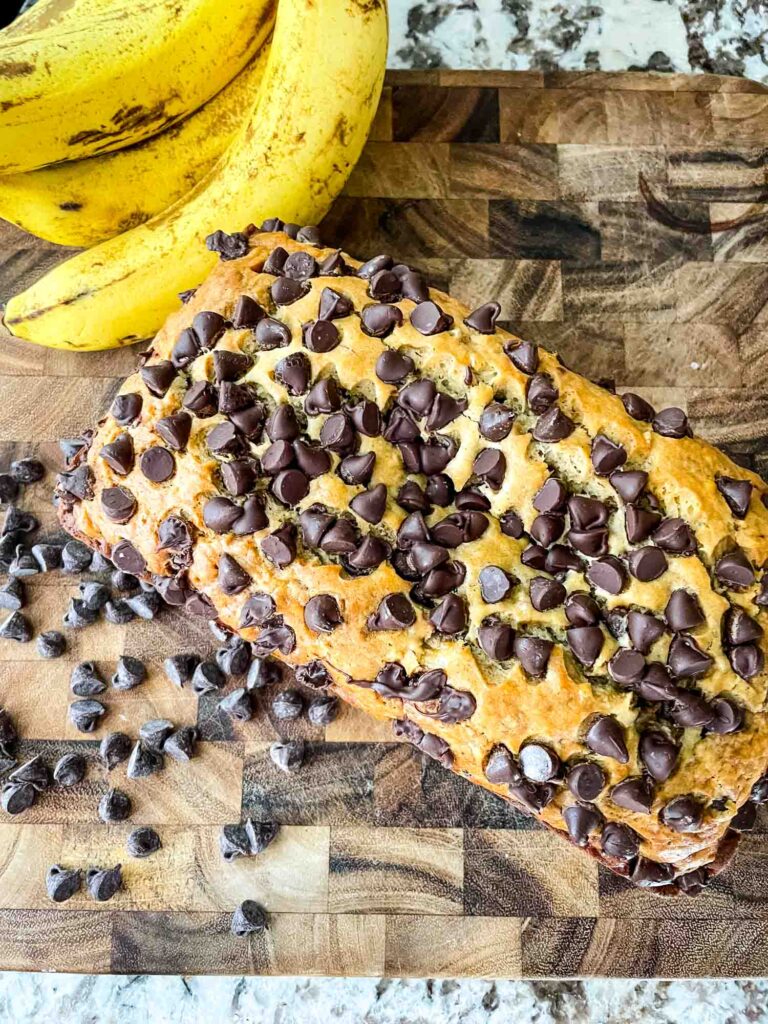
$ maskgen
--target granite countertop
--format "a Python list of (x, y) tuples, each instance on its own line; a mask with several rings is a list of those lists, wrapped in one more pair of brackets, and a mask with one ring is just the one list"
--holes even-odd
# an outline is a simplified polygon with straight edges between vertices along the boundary
[[(364, 1021), (368, 1024), (475, 1024), (481, 1022), (556, 1024), (678, 1024), (694, 1011), (696, 1024), (768, 1023), (768, 981), (526, 981), (239, 978), (88, 977), (5, 973), (0, 976), (0, 1020), (15, 1020), (19, 1024), (46, 1019), (63, 1024), (124, 1024), (145, 1019), (165, 1024), (224, 1019), (246, 1024), (315, 1020)], [(390, 0), (391, 33), (389, 67), (399, 68), (666, 70), (741, 75), (768, 83), (768, 9), (765, 0), (441, 0)]]

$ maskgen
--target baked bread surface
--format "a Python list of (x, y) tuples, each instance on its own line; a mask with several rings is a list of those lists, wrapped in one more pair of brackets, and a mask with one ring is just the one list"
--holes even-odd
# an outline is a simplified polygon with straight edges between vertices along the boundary
[(721, 865), (735, 843), (732, 819), (748, 824), (750, 795), (763, 800), (760, 781), (768, 762), (761, 569), (768, 555), (768, 512), (763, 481), (687, 430), (685, 418), (666, 412), (649, 422), (643, 403), (623, 399), (565, 367), (556, 356), (496, 328), (493, 306), (473, 313), (414, 274), (386, 258), (364, 267), (350, 256), (276, 230), (251, 233), (245, 256), (224, 260), (157, 334), (139, 370), (123, 383), (117, 401), (58, 484), (59, 515), (66, 528), (126, 569), (154, 580), (171, 602), (218, 621), (255, 643), (257, 652), (287, 660), (307, 685), (325, 686), (374, 717), (396, 719), (396, 733), (460, 774), (515, 803), (639, 884), (696, 892)]

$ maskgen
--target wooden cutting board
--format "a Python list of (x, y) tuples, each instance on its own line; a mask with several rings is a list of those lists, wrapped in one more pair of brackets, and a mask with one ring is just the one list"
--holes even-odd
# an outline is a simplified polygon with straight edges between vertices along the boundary
[[(661, 898), (630, 887), (485, 792), (449, 774), (350, 709), (324, 731), (305, 724), (277, 727), (263, 701), (256, 721), (233, 727), (210, 702), (172, 689), (161, 673), (161, 658), (180, 649), (213, 650), (208, 629), (169, 611), (152, 623), (95, 626), (73, 635), (66, 659), (44, 663), (30, 645), (0, 644), (0, 701), (13, 715), (23, 736), (19, 757), (41, 753), (51, 764), (65, 751), (81, 749), (91, 761), (86, 782), (70, 792), (49, 792), (23, 817), (0, 820), (0, 967), (67, 971), (455, 976), (727, 976), (768, 974), (768, 814), (743, 842), (735, 863), (699, 899)], [(566, 361), (593, 377), (612, 377), (657, 401), (686, 407), (697, 429), (759, 472), (768, 472), (768, 193), (764, 147), (768, 139), (768, 91), (753, 83), (710, 76), (408, 72), (389, 75), (374, 133), (343, 197), (325, 220), (324, 236), (360, 256), (387, 251), (428, 271), (431, 280), (471, 304), (495, 296), (512, 330), (561, 352)], [(146, 659), (149, 681), (130, 693), (107, 693), (106, 729), (136, 733), (141, 721), (161, 715), (181, 724), (197, 721), (205, 741), (199, 759), (139, 783), (126, 782), (120, 768), (109, 779), (132, 795), (137, 822), (156, 826), (164, 849), (146, 861), (127, 858), (122, 847), (130, 825), (99, 825), (95, 806), (109, 783), (92, 741), (84, 741), (67, 720), (72, 664), (90, 657), (109, 674), (121, 652)], [(138, 349), (78, 357), (3, 339), (0, 348), (0, 464), (36, 451), (53, 471), (58, 464), (57, 439), (93, 424), (137, 359)], [(124, 864), (125, 891), (105, 905), (81, 895), (55, 910), (45, 896), (44, 873), (53, 862), (76, 866)], [(0, 299), (6, 299), (61, 255), (6, 225), (0, 241)], [(262, 856), (225, 865), (218, 854), (218, 831), (244, 814), (283, 823), (281, 835)], [(55, 573), (29, 583), (30, 617), (39, 629), (56, 627), (77, 582)], [(272, 914), (270, 931), (249, 943), (229, 936), (229, 914), (242, 898), (257, 898)], [(302, 736), (309, 741), (310, 761), (300, 775), (287, 778), (271, 766), (266, 749), (277, 736)], [(27, 490), (28, 505), (53, 532), (49, 479)]]

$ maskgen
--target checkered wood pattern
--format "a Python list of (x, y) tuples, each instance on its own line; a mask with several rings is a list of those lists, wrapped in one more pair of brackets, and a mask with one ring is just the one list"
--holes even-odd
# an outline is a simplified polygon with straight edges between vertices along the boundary
[[(43, 663), (32, 646), (0, 645), (0, 704), (10, 709), (23, 736), (21, 757), (40, 752), (52, 763), (64, 751), (81, 748), (91, 760), (86, 783), (66, 793), (49, 792), (22, 818), (0, 820), (0, 967), (67, 971), (532, 976), (726, 976), (768, 974), (768, 814), (743, 841), (735, 863), (698, 898), (662, 898), (634, 889), (503, 803), (393, 740), (388, 728), (348, 709), (327, 729), (272, 720), (264, 698), (255, 722), (233, 725), (211, 702), (172, 689), (160, 670), (163, 656), (181, 649), (213, 650), (208, 627), (167, 610), (156, 622), (94, 627), (72, 635), (66, 659)], [(342, 199), (327, 216), (324, 235), (360, 257), (386, 251), (427, 271), (431, 281), (470, 304), (498, 297), (506, 326), (560, 353), (582, 371), (687, 409), (697, 429), (757, 472), (768, 473), (768, 267), (767, 90), (741, 80), (640, 74), (410, 72), (390, 74), (372, 137)], [(56, 439), (94, 423), (138, 357), (137, 349), (81, 356), (40, 349), (4, 338), (0, 347), (0, 464), (35, 450), (53, 472), (58, 462)], [(127, 782), (118, 768), (109, 781), (128, 790), (136, 807), (132, 822), (108, 827), (96, 822), (96, 804), (109, 783), (96, 749), (102, 731), (119, 728), (135, 736), (140, 722), (158, 716), (200, 725), (202, 756), (140, 783)], [(67, 721), (71, 664), (92, 657), (108, 673), (121, 652), (148, 660), (150, 679), (134, 692), (105, 694), (109, 712), (94, 740), (84, 740)], [(55, 909), (45, 896), (44, 870), (55, 861), (71, 866), (123, 862), (127, 888), (108, 904), (93, 904), (84, 894)], [(0, 234), (0, 299), (8, 297), (60, 257), (59, 251), (4, 225)], [(262, 856), (225, 865), (218, 854), (218, 830), (243, 814), (282, 822), (279, 839)], [(57, 625), (75, 583), (59, 574), (31, 582), (30, 617), (39, 629)], [(242, 898), (259, 899), (272, 914), (270, 931), (249, 943), (229, 936), (229, 913)], [(268, 745), (280, 735), (306, 738), (309, 760), (301, 775), (287, 778), (269, 763)], [(163, 850), (145, 861), (125, 857), (124, 836), (137, 823), (151, 823), (161, 832)], [(27, 504), (54, 534), (49, 479), (27, 490)]]

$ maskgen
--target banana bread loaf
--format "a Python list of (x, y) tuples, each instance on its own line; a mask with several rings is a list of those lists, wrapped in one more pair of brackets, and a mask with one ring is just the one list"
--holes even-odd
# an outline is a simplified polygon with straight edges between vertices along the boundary
[(395, 733), (447, 767), (504, 797), (635, 882), (664, 891), (697, 892), (725, 862), (768, 791), (768, 729), (762, 620), (768, 600), (768, 487), (691, 432), (682, 410), (655, 410), (637, 394), (616, 395), (567, 368), (557, 357), (496, 327), (500, 307), (491, 300), (473, 311), (428, 286), (421, 274), (383, 254), (363, 263), (320, 244), (316, 229), (271, 222), (241, 234), (209, 237), (222, 262), (160, 330), (141, 363), (57, 482), (57, 498), (63, 526), (124, 569), (152, 581), (168, 602), (221, 623), (252, 641), (256, 655), (286, 659), (303, 685), (327, 688), (375, 717), (393, 719)]

